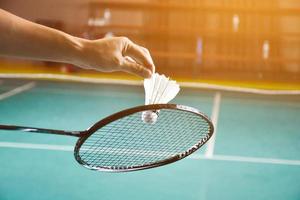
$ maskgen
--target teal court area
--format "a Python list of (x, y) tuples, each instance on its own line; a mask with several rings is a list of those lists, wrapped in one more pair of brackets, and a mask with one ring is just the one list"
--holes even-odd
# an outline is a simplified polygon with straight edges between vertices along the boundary
[[(0, 131), (0, 200), (35, 200), (61, 200), (66, 199), (79, 200), (88, 199), (119, 200), (123, 199), (134, 200), (220, 200), (246, 199), (265, 200), (295, 200), (300, 199), (300, 95), (263, 95), (201, 89), (182, 88), (179, 94), (171, 103), (183, 104), (194, 107), (211, 116), (216, 124), (216, 131), (215, 138), (194, 154), (178, 162), (158, 168), (141, 171), (125, 173), (107, 173), (88, 170), (78, 164), (73, 157), (73, 147), (77, 139), (72, 137), (31, 133)], [(28, 80), (0, 79), (0, 124), (10, 124), (69, 130), (84, 130), (102, 118), (120, 110), (139, 105), (144, 104), (144, 92), (142, 86), (134, 86), (44, 81)]]

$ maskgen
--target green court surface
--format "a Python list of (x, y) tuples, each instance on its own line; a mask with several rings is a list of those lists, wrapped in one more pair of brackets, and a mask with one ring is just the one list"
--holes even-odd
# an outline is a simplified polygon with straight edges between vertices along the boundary
[[(209, 90), (182, 88), (178, 96), (171, 102), (192, 106), (213, 117), (217, 123), (215, 139), (194, 154), (178, 162), (158, 168), (141, 171), (125, 173), (107, 173), (88, 170), (77, 163), (73, 156), (72, 148), (77, 139), (72, 137), (31, 133), (0, 131), (0, 200), (63, 200), (68, 199), (77, 200), (90, 199), (113, 200), (161, 200), (232, 200), (236, 199), (275, 200), (300, 200), (300, 96), (278, 96), (239, 93)], [(129, 107), (140, 105), (144, 103), (144, 92), (142, 86), (131, 86), (100, 84), (76, 83), (4, 79), (0, 79), (0, 124), (12, 124), (47, 128), (71, 130), (84, 130), (105, 116)], [(216, 96), (219, 96), (219, 109), (216, 109)]]

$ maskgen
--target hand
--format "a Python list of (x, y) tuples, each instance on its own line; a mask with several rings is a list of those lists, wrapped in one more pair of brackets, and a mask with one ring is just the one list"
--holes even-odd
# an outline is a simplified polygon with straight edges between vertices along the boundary
[(148, 50), (145, 48), (135, 44), (126, 37), (114, 37), (112, 38), (107, 38), (96, 40), (82, 40), (82, 48), (79, 55), (77, 59), (75, 59), (74, 64), (80, 67), (88, 69), (92, 69), (105, 72), (123, 71), (137, 75), (146, 78), (150, 77), (153, 72), (154, 74), (155, 68), (152, 59)]

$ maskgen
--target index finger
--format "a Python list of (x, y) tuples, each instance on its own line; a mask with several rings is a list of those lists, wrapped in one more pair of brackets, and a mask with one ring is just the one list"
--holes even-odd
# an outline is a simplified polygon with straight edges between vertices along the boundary
[(122, 53), (126, 56), (129, 56), (135, 60), (135, 61), (149, 69), (153, 74), (155, 71), (155, 66), (152, 59), (150, 54), (148, 50), (146, 48), (142, 47), (141, 47), (137, 45), (132, 42), (130, 42), (127, 47), (125, 52)]

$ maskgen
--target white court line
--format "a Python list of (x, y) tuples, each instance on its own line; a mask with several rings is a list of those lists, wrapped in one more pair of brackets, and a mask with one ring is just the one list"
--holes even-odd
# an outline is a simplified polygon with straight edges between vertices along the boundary
[(54, 145), (42, 144), (24, 143), (6, 142), (0, 142), (0, 147), (14, 148), (29, 149), (49, 150), (64, 151), (73, 151), (74, 149), (74, 147), (73, 146), (61, 145)]
[[(262, 164), (270, 164), (289, 165), (293, 165), (300, 166), (300, 160), (277, 159), (273, 158), (248, 157), (239, 156), (227, 155), (213, 155), (212, 157), (208, 158), (207, 157), (202, 155), (193, 154), (187, 157), (188, 159), (203, 160), (225, 161), (244, 162)], [(72, 152), (74, 148), (73, 146), (65, 145), (59, 145), (39, 144), (27, 143), (7, 142), (0, 142), (0, 148), (9, 148), (26, 149), (45, 150), (64, 151), (68, 151)]]
[[(36, 79), (49, 79), (69, 81), (82, 82), (88, 83), (103, 84), (115, 84), (120, 85), (141, 86), (143, 81), (131, 80), (118, 79), (100, 78), (94, 78), (82, 77), (71, 75), (49, 74), (35, 74), (25, 73), (27, 74), (21, 73), (0, 73), (0, 78), (13, 78)], [(240, 87), (230, 86), (224, 86), (220, 85), (203, 83), (191, 82), (179, 82), (181, 87), (194, 88), (206, 89), (219, 90), (233, 92), (250, 93), (254, 94), (269, 95), (300, 95), (300, 90), (276, 90), (260, 89)]]
[(28, 83), (24, 85), (18, 87), (14, 89), (4, 93), (0, 94), (0, 100), (3, 100), (4, 99), (12, 96), (25, 91), (28, 90), (29, 90), (36, 86), (35, 82), (32, 82)]
[(217, 128), (219, 112), (221, 99), (221, 93), (219, 92), (217, 92), (214, 97), (213, 103), (213, 107), (212, 112), (211, 119), (214, 126), (214, 132), (212, 136), (208, 142), (206, 146), (205, 157), (210, 158), (213, 156), (215, 143), (216, 136), (217, 132)]
[(271, 164), (290, 165), (293, 165), (300, 166), (300, 160), (295, 160), (281, 159), (269, 158), (251, 157), (236, 156), (230, 155), (216, 155), (216, 154), (211, 157), (212, 158), (207, 158), (206, 156), (198, 155), (190, 155), (189, 157), (193, 159), (211, 160), (220, 161), (226, 161), (243, 162), (252, 163)]

